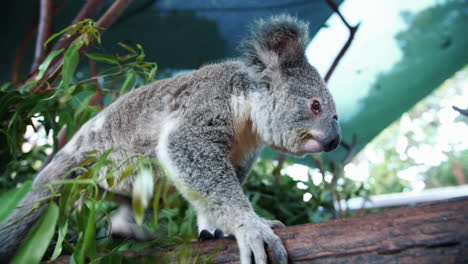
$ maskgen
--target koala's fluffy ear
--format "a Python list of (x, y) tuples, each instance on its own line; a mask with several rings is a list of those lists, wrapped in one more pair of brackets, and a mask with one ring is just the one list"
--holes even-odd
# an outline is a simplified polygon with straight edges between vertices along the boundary
[(294, 63), (295, 61), (302, 60), (305, 56), (305, 49), (308, 42), (308, 24), (288, 15), (273, 16), (267, 20), (260, 20), (256, 22), (252, 28), (250, 37), (241, 44), (241, 48), (243, 48), (244, 56), (248, 64), (262, 69), (287, 63)]

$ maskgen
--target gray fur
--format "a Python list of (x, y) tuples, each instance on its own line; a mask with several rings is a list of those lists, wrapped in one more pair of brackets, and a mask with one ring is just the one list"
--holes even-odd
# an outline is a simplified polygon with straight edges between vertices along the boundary
[[(330, 145), (331, 139), (338, 140), (340, 134), (334, 102), (324, 82), (315, 69), (307, 63), (304, 53), (308, 38), (307, 25), (294, 18), (283, 15), (258, 22), (243, 45), (245, 55), (238, 59), (206, 66), (195, 72), (159, 81), (126, 94), (84, 125), (53, 161), (37, 176), (35, 186), (61, 178), (66, 171), (75, 166), (92, 150), (104, 151), (112, 147), (116, 150), (109, 157), (118, 162), (131, 153), (141, 153), (160, 160), (179, 191), (195, 208), (199, 216), (200, 228), (218, 228), (229, 234), (235, 235), (239, 245), (242, 263), (250, 263), (252, 252), (256, 263), (266, 263), (265, 243), (270, 246), (279, 262), (287, 263), (287, 254), (279, 238), (271, 229), (283, 225), (277, 221), (265, 220), (255, 214), (241, 187), (262, 146), (267, 146), (290, 153), (299, 155), (335, 148), (336, 144)], [(7, 259), (19, 245), (33, 222), (40, 216), (41, 211), (0, 232), (0, 260)], [(118, 194), (130, 196), (132, 189), (132, 176), (110, 190), (104, 181), (100, 186)], [(322, 109), (319, 114), (313, 114), (309, 107), (314, 99), (321, 103)], [(33, 201), (43, 196), (43, 193), (31, 192), (26, 201)], [(18, 209), (8, 222), (13, 221), (25, 213), (26, 209)], [(132, 228), (122, 229), (124, 233), (132, 232)]]

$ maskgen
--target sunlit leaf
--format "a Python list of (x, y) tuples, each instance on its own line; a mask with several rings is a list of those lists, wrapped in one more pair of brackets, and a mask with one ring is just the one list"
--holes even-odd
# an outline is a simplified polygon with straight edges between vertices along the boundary
[(150, 200), (154, 193), (153, 191), (154, 185), (153, 173), (150, 169), (146, 168), (140, 168), (138, 175), (133, 183), (132, 202), (135, 218), (137, 225), (141, 226), (143, 221), (144, 213), (145, 210), (148, 206)]

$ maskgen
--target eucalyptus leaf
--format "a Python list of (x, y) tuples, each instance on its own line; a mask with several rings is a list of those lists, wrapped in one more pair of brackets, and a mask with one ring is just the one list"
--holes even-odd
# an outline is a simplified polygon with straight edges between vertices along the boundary
[(41, 64), (38, 69), (39, 71), (35, 79), (37, 81), (41, 80), (51, 63), (53, 59), (62, 53), (64, 49), (63, 48), (58, 50), (57, 50), (50, 53), (47, 57)]
[(74, 74), (77, 68), (79, 61), (79, 51), (82, 46), (82, 42), (76, 41), (68, 48), (64, 55), (64, 61), (62, 73), (62, 81), (60, 85), (60, 88), (64, 89), (67, 91), (73, 79)]
[(123, 95), (128, 89), (134, 85), (134, 81), (136, 73), (133, 70), (129, 72), (126, 79), (125, 80), (120, 91), (120, 95)]
[(68, 230), (68, 218), (69, 200), (74, 185), (65, 185), (62, 190), (61, 195), (59, 201), (59, 213), (58, 226), (59, 224), (58, 231), (58, 236), (55, 248), (51, 258), (51, 261), (55, 259), (61, 254), (62, 250), (62, 245), (65, 237)]
[(0, 86), (0, 91), (5, 91), (11, 86), (11, 82), (8, 82), (4, 83), (4, 84)]
[(44, 46), (45, 48), (48, 44), (49, 43), (55, 39), (59, 36), (71, 29), (74, 25), (67, 27), (58, 32), (53, 34), (52, 36), (48, 38), (44, 44)]
[(48, 208), (46, 212), (34, 226), (33, 228), (26, 238), (25, 241), (18, 250), (16, 254), (11, 263), (12, 264), (21, 264), (26, 263), (31, 264), (36, 263), (40, 263), (45, 253), (54, 234), (58, 216), (59, 208), (55, 203), (50, 203)]
[(132, 53), (134, 54), (137, 53), (135, 49), (130, 46), (123, 43), (118, 43), (118, 45), (119, 45), (125, 49), (126, 49)]
[(95, 239), (96, 227), (95, 213), (96, 209), (95, 202), (90, 202), (89, 209), (84, 203), (82, 213), (78, 218), (79, 227), (81, 232), (78, 243), (75, 250), (73, 254), (73, 258), (76, 263), (79, 264), (85, 263), (85, 260), (87, 256), (92, 258), (96, 256), (96, 243)]
[(31, 189), (32, 183), (31, 181), (27, 181), (17, 188), (9, 191), (1, 196), (0, 199), (0, 204), (3, 206), (0, 206), (0, 223), (8, 217), (13, 211), (19, 203), (25, 196), (29, 191)]
[(86, 53), (86, 55), (87, 57), (96, 61), (105, 63), (110, 64), (114, 64), (118, 65), (119, 63), (119, 61), (117, 57), (112, 55), (107, 54), (95, 53)]

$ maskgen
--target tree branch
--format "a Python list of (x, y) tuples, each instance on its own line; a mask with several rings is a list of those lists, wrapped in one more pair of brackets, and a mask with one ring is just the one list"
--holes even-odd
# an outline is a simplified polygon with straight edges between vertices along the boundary
[[(316, 224), (310, 224), (274, 230), (282, 239), (289, 254), (290, 263), (386, 263), (390, 262), (407, 263), (465, 263), (468, 257), (468, 197), (464, 197), (416, 206), (411, 206), (355, 218), (350, 218)], [(216, 241), (202, 242), (191, 244), (195, 254), (201, 253), (199, 258), (213, 256), (212, 263), (238, 263), (239, 259), (237, 245), (234, 240), (223, 239)], [(126, 257), (136, 260), (154, 256), (154, 249), (145, 251), (136, 251), (124, 253)]]
[(37, 35), (35, 49), (35, 54), (34, 61), (32, 65), (32, 71), (36, 70), (45, 57), (46, 53), (46, 49), (44, 48), (44, 44), (47, 39), (51, 36), (53, 29), (53, 23), (54, 13), (53, 15), (54, 7), (54, 0), (40, 0), (40, 10), (38, 30)]
[(337, 4), (332, 0), (326, 0), (329, 5), (338, 15), (342, 21), (346, 26), (349, 30), (349, 36), (347, 41), (340, 51), (339, 53), (333, 62), (324, 79), (327, 83), (335, 69), (347, 51), (353, 40), (356, 32), (361, 24), (359, 23), (355, 26), (350, 26), (339, 10)]
[[(280, 236), (288, 252), (290, 263), (316, 263), (320, 264), (341, 263), (359, 263), (366, 264), (389, 263), (467, 263), (468, 257), (468, 196), (413, 206), (405, 207), (359, 217), (349, 218), (321, 223), (295, 226), (274, 230)], [(186, 258), (188, 263), (197, 262), (202, 263), (204, 259), (209, 258), (213, 264), (219, 263), (230, 264), (239, 263), (238, 248), (235, 239), (220, 239), (192, 243), (183, 248), (192, 253), (192, 259)], [(177, 246), (170, 246), (123, 252), (122, 254), (127, 260), (136, 261), (175, 263), (180, 262)], [(53, 263), (69, 263), (71, 256), (62, 256)]]
[(116, 0), (112, 5), (101, 18), (97, 21), (96, 25), (99, 27), (107, 28), (111, 26), (123, 12), (126, 8), (133, 0)]
[(102, 106), (103, 104), (103, 97), (101, 92), (98, 78), (99, 74), (97, 68), (97, 64), (95, 60), (89, 59), (90, 71), (91, 74), (94, 79), (94, 81), (96, 88), (95, 94), (93, 96), (90, 100), (89, 103), (90, 106)]
[(126, 13), (125, 16), (122, 16), (115, 22), (115, 26), (116, 25), (134, 16), (139, 14), (149, 8), (153, 6), (158, 1), (156, 0), (148, 0), (140, 6)]
[[(96, 23), (96, 26), (104, 28), (104, 30), (110, 27), (112, 24), (125, 9), (133, 0), (116, 0), (109, 8), (101, 17)], [(54, 60), (54, 61), (48, 69), (43, 79), (47, 79), (59, 71), (63, 64), (63, 55)], [(38, 72), (36, 71), (27, 79), (34, 80)], [(80, 51), (81, 55), (88, 47), (83, 46)], [(89, 9), (91, 4), (85, 5), (82, 9)], [(96, 4), (101, 0), (89, 0)], [(65, 44), (59, 44), (60, 42), (56, 45), (59, 47)], [(37, 93), (41, 91), (41, 89), (36, 89)], [(80, 12), (80, 14), (85, 13), (90, 14), (82, 10), (84, 12)], [(78, 15), (76, 19), (80, 18), (82, 15)]]

